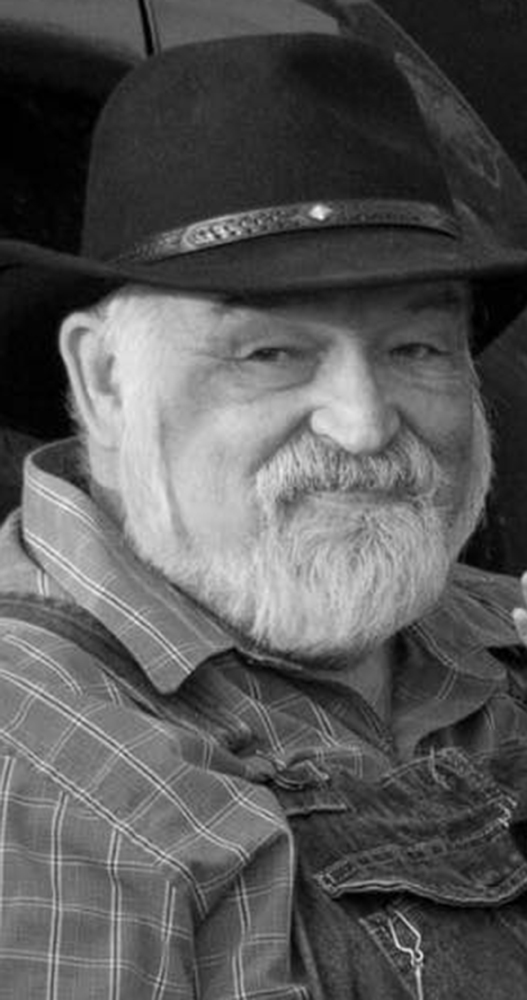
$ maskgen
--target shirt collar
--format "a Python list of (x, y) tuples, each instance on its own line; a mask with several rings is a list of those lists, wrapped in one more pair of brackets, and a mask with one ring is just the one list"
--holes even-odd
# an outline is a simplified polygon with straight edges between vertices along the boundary
[(416, 636), (420, 642), (442, 662), (459, 672), (470, 674), (480, 679), (496, 680), (499, 672), (496, 659), (491, 656), (491, 650), (521, 645), (512, 618), (512, 609), (522, 603), (521, 587), (518, 579), (504, 575), (490, 573), (459, 563), (453, 567), (448, 585), (441, 599), (431, 611), (407, 630)]
[(23, 527), (26, 546), (60, 591), (93, 615), (119, 639), (145, 671), (160, 693), (171, 693), (205, 660), (234, 647), (236, 643), (232, 636), (205, 611), (136, 558), (118, 527), (92, 500), (82, 487), (78, 470), (78, 448), (73, 440), (45, 445), (30, 456), (26, 464), (23, 501)]
[[(98, 619), (125, 645), (161, 693), (173, 692), (204, 661), (236, 647), (255, 660), (284, 664), (283, 660), (262, 654), (227, 630), (204, 609), (136, 558), (116, 524), (95, 504), (82, 487), (78, 471), (78, 447), (73, 439), (44, 446), (32, 454), (26, 462), (23, 508), (25, 542), (34, 557), (58, 587)], [(443, 597), (434, 609), (407, 630), (436, 658), (456, 672), (471, 674), (481, 679), (496, 679), (496, 660), (484, 651), (496, 647), (519, 645), (510, 612), (521, 600), (519, 581), (456, 564)], [(300, 665), (288, 663), (291, 670), (301, 669)]]

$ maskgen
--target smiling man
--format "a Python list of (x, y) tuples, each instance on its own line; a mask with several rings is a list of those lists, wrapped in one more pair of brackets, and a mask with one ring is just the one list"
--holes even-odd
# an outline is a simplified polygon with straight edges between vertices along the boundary
[(480, 518), (490, 473), (488, 434), (468, 349), (471, 307), (467, 288), (453, 281), (440, 283), (286, 296), (255, 303), (176, 296), (133, 287), (117, 293), (93, 313), (72, 315), (63, 326), (62, 344), (87, 440), (92, 477), (105, 491), (139, 556), (214, 612), (234, 629), (270, 651), (358, 668), (357, 661), (435, 604), (445, 586), (448, 570)]
[(315, 35), (243, 38), (183, 47), (156, 58), (127, 78), (103, 113), (94, 142), (82, 256), (72, 257), (25, 245), (0, 244), (0, 256), (45, 274), (56, 306), (77, 436), (36, 451), (27, 463), (23, 509), (7, 521), (0, 539), (0, 723), (2, 739), (2, 986), (7, 995), (59, 1000), (172, 998), (218, 1000), (347, 1000), (351, 998), (521, 998), (527, 989), (525, 824), (527, 820), (527, 655), (511, 616), (522, 595), (518, 581), (470, 570), (456, 561), (483, 513), (491, 475), (490, 435), (471, 357), (521, 309), (527, 298), (527, 252), (502, 245), (464, 205), (454, 204), (439, 156), (406, 79), (384, 54), (349, 40)]

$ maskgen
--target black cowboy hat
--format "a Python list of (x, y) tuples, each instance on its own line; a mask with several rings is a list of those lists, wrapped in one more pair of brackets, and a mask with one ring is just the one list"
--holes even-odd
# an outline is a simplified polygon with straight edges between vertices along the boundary
[(0, 240), (0, 268), (5, 268), (3, 283), (23, 290), (9, 307), (15, 327), (31, 305), (34, 326), (42, 322), (50, 330), (67, 310), (93, 301), (120, 284), (137, 282), (168, 289), (232, 295), (259, 295), (465, 277), (474, 285), (478, 314), (474, 338), (476, 351), (508, 324), (527, 303), (527, 249), (503, 244), (472, 212), (453, 200), (441, 159), (406, 77), (384, 53), (354, 40), (326, 34), (246, 36), (186, 45), (165, 52), (132, 71), (116, 89), (101, 116), (93, 140), (81, 252), (77, 256), (21, 242)]

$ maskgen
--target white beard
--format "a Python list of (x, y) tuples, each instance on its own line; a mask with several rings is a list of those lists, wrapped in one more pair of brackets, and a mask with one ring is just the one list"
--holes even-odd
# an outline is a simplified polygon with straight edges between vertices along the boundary
[(303, 501), (286, 528), (271, 524), (263, 533), (249, 558), (234, 556), (220, 562), (210, 555), (205, 573), (191, 581), (192, 592), (199, 593), (204, 603), (259, 645), (275, 652), (309, 658), (348, 656), (359, 657), (389, 638), (404, 624), (417, 617), (436, 601), (444, 586), (450, 562), (443, 540), (442, 520), (433, 508), (417, 512), (404, 502), (374, 505), (330, 493), (311, 496)]
[(283, 448), (256, 476), (255, 497), (260, 516), (259, 531), (249, 549), (206, 551), (183, 534), (171, 505), (166, 468), (159, 445), (153, 446), (154, 428), (144, 449), (133, 434), (122, 455), (120, 492), (125, 510), (125, 529), (138, 554), (173, 583), (208, 608), (233, 629), (274, 653), (305, 658), (361, 657), (431, 608), (442, 594), (452, 564), (479, 521), (491, 473), (489, 434), (480, 403), (474, 406), (474, 446), (471, 478), (463, 501), (456, 500), (452, 483), (426, 447), (406, 431), (386, 455), (356, 459), (308, 434)]

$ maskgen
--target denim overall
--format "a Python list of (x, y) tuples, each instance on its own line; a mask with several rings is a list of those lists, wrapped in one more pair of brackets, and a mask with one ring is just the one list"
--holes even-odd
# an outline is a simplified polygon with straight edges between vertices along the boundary
[(299, 860), (295, 915), (295, 961), (309, 983), (311, 1000), (473, 1000), (527, 1000), (527, 861), (521, 847), (527, 848), (527, 744), (512, 741), (495, 756), (472, 758), (455, 749), (443, 750), (396, 768), (380, 781), (368, 784), (342, 770), (301, 781), (276, 784), (274, 790), (288, 816), (295, 838)]

